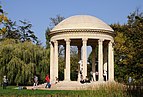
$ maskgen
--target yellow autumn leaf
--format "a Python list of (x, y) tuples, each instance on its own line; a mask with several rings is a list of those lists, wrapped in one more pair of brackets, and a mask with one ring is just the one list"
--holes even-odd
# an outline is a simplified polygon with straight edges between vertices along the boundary
[(0, 18), (0, 24), (2, 22), (2, 18)]
[(1, 30), (3, 30), (1, 31), (5, 33), (7, 30), (4, 26)]
[(0, 19), (3, 19), (3, 15), (0, 15)]
[(6, 22), (8, 22), (8, 18), (5, 16), (4, 15), (3, 20)]
[(4, 34), (3, 33), (0, 29), (0, 35)]

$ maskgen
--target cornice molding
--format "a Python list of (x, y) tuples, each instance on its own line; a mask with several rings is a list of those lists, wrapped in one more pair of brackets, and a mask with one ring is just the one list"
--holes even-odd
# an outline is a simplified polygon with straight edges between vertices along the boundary
[(66, 33), (71, 33), (72, 32), (77, 33), (81, 32), (81, 33), (85, 32), (94, 33), (98, 33), (96, 32), (100, 33), (104, 33), (103, 34), (107, 33), (111, 35), (112, 36), (116, 35), (115, 34), (114, 32), (109, 30), (95, 29), (65, 29), (63, 30), (51, 31), (48, 35), (52, 37), (53, 36), (57, 34), (59, 34), (63, 33), (61, 34)]

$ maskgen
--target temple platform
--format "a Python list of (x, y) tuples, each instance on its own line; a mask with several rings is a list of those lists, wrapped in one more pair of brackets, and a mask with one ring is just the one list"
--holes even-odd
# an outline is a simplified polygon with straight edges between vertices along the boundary
[[(45, 90), (92, 90), (98, 88), (99, 88), (99, 86), (108, 84), (111, 82), (106, 81), (108, 82), (103, 81), (99, 81), (87, 83), (83, 83), (83, 84), (77, 81), (61, 81), (56, 84), (51, 84), (51, 88), (45, 88), (46, 84), (46, 83), (38, 85), (36, 89)], [(27, 86), (27, 89), (34, 89), (33, 86)]]

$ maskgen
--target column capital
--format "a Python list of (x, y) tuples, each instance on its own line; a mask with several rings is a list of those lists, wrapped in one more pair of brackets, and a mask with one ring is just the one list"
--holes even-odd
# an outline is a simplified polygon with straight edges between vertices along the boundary
[(59, 41), (55, 40), (52, 42), (56, 43)]
[(103, 42), (105, 40), (103, 39), (99, 39), (98, 42), (99, 44), (99, 42)]
[(112, 44), (111, 40), (109, 43), (109, 46), (113, 45)]
[(71, 40), (69, 39), (65, 39), (66, 43), (66, 45), (70, 45)]
[(58, 41), (56, 40), (54, 41), (53, 41), (55, 45), (58, 45)]
[(83, 42), (88, 40), (88, 38), (82, 38), (82, 40)]
[(70, 42), (72, 41), (68, 38), (64, 39), (66, 42)]
[(113, 46), (114, 41), (113, 43), (113, 41), (109, 41), (109, 45), (108, 43), (109, 46)]
[(49, 44), (51, 45), (53, 42), (54, 41), (50, 41)]

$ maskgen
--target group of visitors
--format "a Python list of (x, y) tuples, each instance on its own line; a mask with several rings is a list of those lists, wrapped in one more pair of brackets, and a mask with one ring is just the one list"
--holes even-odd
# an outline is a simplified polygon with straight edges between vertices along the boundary
[[(50, 78), (48, 73), (45, 78), (46, 83), (45, 88), (51, 88), (50, 79)], [(38, 76), (35, 75), (33, 79), (34, 82), (32, 90), (33, 89), (37, 89), (38, 87)], [(3, 89), (7, 89), (6, 88), (8, 85), (8, 80), (6, 76), (3, 76), (3, 84), (2, 82)], [(55, 83), (56, 85), (59, 81), (59, 80), (56, 76), (55, 81), (56, 79)]]
[(90, 79), (86, 76), (85, 80), (83, 77), (83, 75), (81, 75), (81, 80), (79, 81), (83, 84), (86, 83), (90, 83)]
[[(51, 88), (51, 86), (49, 74), (47, 74), (45, 78), (46, 83), (45, 88)], [(38, 78), (35, 74), (34, 79), (33, 89), (37, 89), (38, 83)], [(56, 76), (55, 80), (56, 79), (55, 83), (56, 85), (59, 81), (59, 80)]]
[[(80, 81), (82, 84), (85, 83), (90, 83), (90, 81), (94, 81), (98, 80), (98, 77), (99, 73), (97, 72), (95, 72), (94, 75), (92, 71), (91, 70), (89, 77), (87, 75), (85, 79), (83, 79), (83, 76), (81, 70), (80, 72)], [(107, 81), (107, 71), (104, 71), (103, 75), (104, 81)]]
[[(50, 88), (51, 86), (50, 82), (50, 78), (48, 74), (47, 74), (45, 78), (46, 84), (45, 88)], [(37, 89), (38, 83), (38, 78), (35, 74), (34, 79), (33, 89)]]

